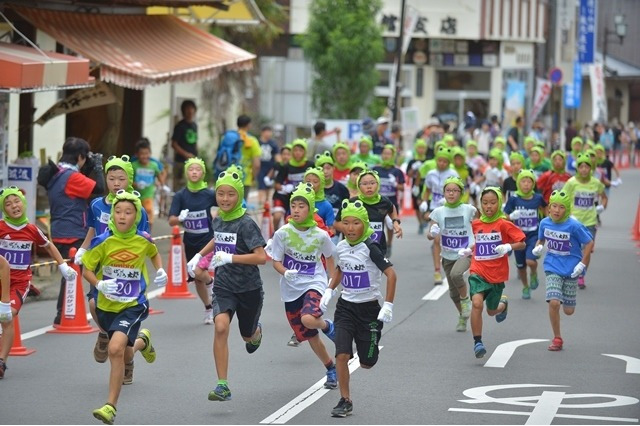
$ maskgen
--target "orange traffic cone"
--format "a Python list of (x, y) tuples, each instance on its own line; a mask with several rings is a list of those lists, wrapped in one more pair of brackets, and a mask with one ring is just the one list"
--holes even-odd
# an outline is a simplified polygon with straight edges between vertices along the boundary
[[(76, 271), (77, 275), (75, 283), (71, 282), (67, 280), (65, 286), (65, 296), (61, 321), (59, 325), (53, 324), (54, 329), (47, 332), (50, 333), (64, 333), (79, 334), (97, 332), (99, 329), (90, 326), (87, 319), (82, 281), (82, 275), (78, 266), (72, 260), (69, 265)], [(69, 253), (71, 259), (75, 258), (76, 249), (72, 248)]]
[(13, 343), (9, 353), (10, 356), (26, 356), (32, 354), (37, 350), (27, 348), (22, 345), (20, 326), (18, 316), (13, 317), (14, 329), (14, 334)]
[(264, 206), (263, 211), (261, 226), (261, 233), (265, 241), (265, 242), (271, 238), (273, 234), (273, 223), (271, 217), (270, 210), (270, 206), (268, 202), (265, 202)]
[(639, 201), (635, 220), (631, 231), (633, 240), (638, 241), (640, 240), (640, 201)]
[(166, 299), (187, 298), (196, 298), (189, 291), (187, 285), (187, 279), (186, 262), (180, 235), (179, 227), (177, 225), (173, 227), (170, 251), (168, 265), (168, 282), (164, 293), (158, 296), (158, 298)]
[(407, 183), (405, 183), (403, 194), (402, 203), (402, 211), (398, 213), (402, 216), (414, 216), (415, 212), (413, 207), (412, 192), (411, 193), (412, 188), (411, 184), (409, 184), (407, 179)]

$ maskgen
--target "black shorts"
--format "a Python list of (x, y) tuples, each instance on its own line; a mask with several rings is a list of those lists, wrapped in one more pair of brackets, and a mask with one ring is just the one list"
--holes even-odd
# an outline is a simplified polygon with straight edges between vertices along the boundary
[(128, 346), (133, 346), (143, 320), (147, 318), (148, 314), (148, 303), (128, 307), (119, 313), (104, 311), (96, 307), (96, 312), (99, 325), (102, 329), (107, 331), (110, 339), (115, 331), (119, 331), (127, 335), (128, 339)]
[(242, 293), (234, 293), (227, 290), (219, 288), (214, 285), (213, 292), (212, 302), (214, 321), (217, 315), (228, 311), (231, 321), (235, 313), (237, 313), (239, 328), (241, 336), (248, 338), (253, 336), (257, 328), (260, 317), (263, 304), (264, 293), (262, 288)]
[(369, 366), (373, 366), (377, 363), (379, 351), (378, 345), (381, 338), (381, 331), (383, 327), (383, 323), (376, 319), (381, 308), (377, 301), (358, 303), (349, 302), (339, 297), (334, 316), (334, 321), (336, 333), (335, 341), (336, 351), (336, 355), (348, 353), (353, 357), (353, 342), (355, 341), (357, 353), (361, 364)]

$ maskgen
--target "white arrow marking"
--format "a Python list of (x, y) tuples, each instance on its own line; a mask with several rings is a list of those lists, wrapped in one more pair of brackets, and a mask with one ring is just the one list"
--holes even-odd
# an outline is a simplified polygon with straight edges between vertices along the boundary
[(523, 339), (525, 340), (520, 340), (508, 342), (501, 344), (496, 348), (489, 359), (484, 365), (484, 367), (504, 368), (518, 347), (524, 345), (528, 344), (548, 341), (548, 339)]
[(623, 355), (609, 354), (601, 354), (608, 357), (616, 358), (622, 360), (626, 362), (626, 373), (631, 374), (640, 374), (640, 359), (628, 356)]

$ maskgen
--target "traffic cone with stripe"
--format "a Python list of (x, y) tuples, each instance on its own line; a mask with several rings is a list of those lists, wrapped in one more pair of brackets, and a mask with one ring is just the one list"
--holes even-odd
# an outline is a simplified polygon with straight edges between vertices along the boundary
[(9, 353), (10, 356), (26, 356), (31, 354), (35, 352), (35, 349), (26, 348), (22, 343), (20, 327), (18, 315), (13, 317), (14, 332), (14, 336), (12, 346)]
[(412, 187), (408, 180), (406, 184), (405, 182), (402, 200), (402, 212), (398, 212), (403, 216), (415, 216), (415, 211), (413, 207), (412, 192)]
[(640, 202), (639, 200), (635, 220), (631, 231), (632, 235), (632, 239), (636, 241), (640, 241)]
[(270, 210), (270, 206), (268, 202), (264, 203), (261, 225), (261, 232), (264, 239), (266, 241), (272, 237), (273, 233), (273, 222), (271, 216)]
[[(53, 330), (48, 331), (48, 333), (77, 334), (81, 334), (97, 332), (98, 328), (92, 327), (88, 324), (82, 281), (82, 275), (78, 265), (71, 261), (69, 266), (74, 269), (77, 275), (74, 283), (66, 279), (63, 309), (60, 324), (53, 324)], [(76, 248), (71, 248), (69, 255), (71, 259), (74, 259), (76, 252)]]
[(165, 299), (190, 299), (196, 297), (189, 292), (187, 284), (187, 276), (185, 255), (178, 226), (174, 226), (172, 232), (171, 244), (170, 248), (168, 266), (168, 282), (166, 286), (165, 292), (158, 296), (158, 298)]

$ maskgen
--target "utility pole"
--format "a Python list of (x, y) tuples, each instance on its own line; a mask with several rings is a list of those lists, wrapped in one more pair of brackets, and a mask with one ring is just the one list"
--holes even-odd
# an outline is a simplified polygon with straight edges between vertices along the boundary
[(401, 77), (403, 57), (403, 44), (404, 32), (405, 10), (406, 0), (401, 0), (400, 30), (396, 48), (396, 64), (394, 88), (393, 99), (389, 106), (392, 112), (392, 122), (398, 121), (401, 98), (401, 92), (402, 86)]

